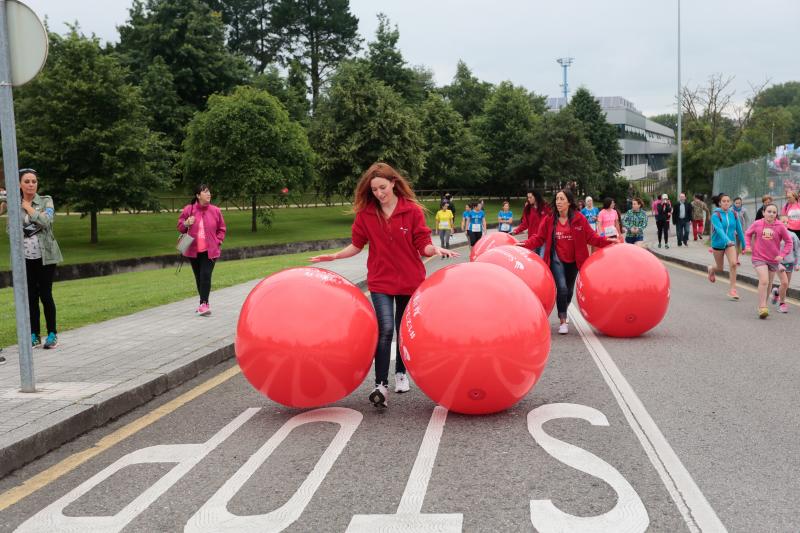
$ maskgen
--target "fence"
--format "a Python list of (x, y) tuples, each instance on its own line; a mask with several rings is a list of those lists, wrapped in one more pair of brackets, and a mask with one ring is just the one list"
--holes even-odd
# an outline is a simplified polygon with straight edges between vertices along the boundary
[(785, 202), (786, 191), (800, 191), (800, 154), (778, 158), (771, 156), (766, 156), (715, 171), (712, 190), (714, 194), (724, 192), (732, 197), (741, 197), (746, 205), (753, 206), (755, 211), (761, 204), (761, 196), (767, 194), (771, 195), (780, 210)]

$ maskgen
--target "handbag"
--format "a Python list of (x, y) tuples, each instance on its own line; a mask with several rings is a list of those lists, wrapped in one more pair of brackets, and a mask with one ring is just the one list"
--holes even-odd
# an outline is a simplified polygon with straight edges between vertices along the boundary
[(181, 233), (178, 238), (176, 247), (178, 252), (182, 255), (186, 252), (194, 241), (194, 237), (190, 236), (187, 229), (187, 233)]
[(37, 234), (42, 230), (42, 226), (39, 225), (31, 222), (22, 226), (24, 237), (27, 238), (31, 237)]

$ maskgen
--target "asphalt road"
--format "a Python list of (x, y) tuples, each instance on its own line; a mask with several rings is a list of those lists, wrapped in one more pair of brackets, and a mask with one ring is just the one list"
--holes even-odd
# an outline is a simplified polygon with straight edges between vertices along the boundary
[[(517, 406), (497, 415), (474, 417), (445, 412), (414, 387), (405, 395), (391, 394), (387, 411), (376, 411), (367, 401), (372, 375), (357, 391), (328, 409), (303, 412), (277, 405), (253, 390), (232, 363), (226, 363), (97, 431), (90, 432), (0, 481), (0, 531), (294, 531), (457, 531), (474, 532), (567, 531), (800, 531), (800, 460), (796, 341), (800, 308), (792, 304), (789, 314), (757, 320), (755, 294), (743, 288), (741, 302), (727, 302), (722, 284), (711, 285), (701, 276), (680, 267), (668, 266), (672, 282), (670, 309), (662, 323), (640, 339), (613, 339), (593, 334), (573, 309), (569, 336), (556, 335), (557, 320), (551, 315), (553, 340), (549, 363), (539, 383)], [(437, 259), (427, 263), (430, 271), (452, 262)], [(20, 499), (32, 482), (42, 486)]]

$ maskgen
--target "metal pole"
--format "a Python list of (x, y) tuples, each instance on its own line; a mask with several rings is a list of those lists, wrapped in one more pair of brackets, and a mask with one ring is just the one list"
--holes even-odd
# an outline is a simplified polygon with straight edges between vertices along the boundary
[(15, 123), (11, 80), (10, 57), (6, 11), (7, 1), (0, 0), (0, 135), (2, 139), (3, 166), (8, 197), (8, 220), (14, 294), (15, 301), (21, 386), (21, 392), (35, 392), (35, 385), (33, 364), (25, 262), (23, 255), (21, 195), (19, 182)]
[(682, 193), (682, 97), (681, 74), (681, 50), (680, 24), (681, 20), (680, 11), (680, 0), (677, 0), (678, 8), (678, 29), (677, 71), (678, 94), (677, 109), (677, 125), (678, 129), (677, 133), (678, 139), (677, 166), (677, 194)]

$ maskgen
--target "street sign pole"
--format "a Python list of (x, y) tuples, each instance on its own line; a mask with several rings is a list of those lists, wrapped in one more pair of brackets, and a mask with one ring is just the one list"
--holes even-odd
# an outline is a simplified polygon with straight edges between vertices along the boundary
[(14, 298), (15, 304), (21, 387), (21, 392), (35, 392), (35, 384), (33, 364), (26, 274), (23, 253), (22, 232), (21, 194), (19, 182), (15, 123), (13, 101), (7, 9), (8, 1), (0, 0), (0, 135), (2, 139), (3, 166), (8, 197), (8, 218)]

